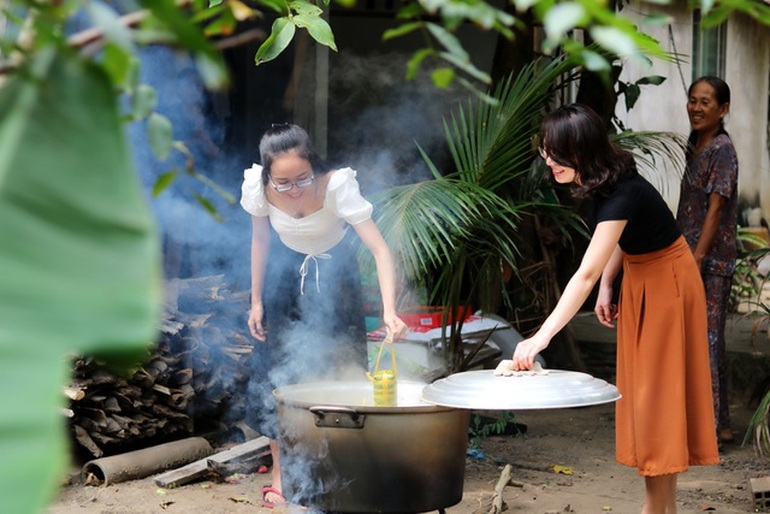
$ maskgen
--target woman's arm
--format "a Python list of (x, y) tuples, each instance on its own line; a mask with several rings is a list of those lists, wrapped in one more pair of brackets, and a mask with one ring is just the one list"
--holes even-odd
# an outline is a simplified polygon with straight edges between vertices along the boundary
[(728, 202), (727, 198), (718, 193), (711, 193), (708, 198), (709, 202), (709, 206), (702, 226), (700, 236), (693, 251), (699, 270), (703, 260), (714, 240), (718, 230), (723, 210)]
[(261, 341), (266, 341), (266, 332), (263, 325), (264, 309), (262, 297), (265, 273), (270, 246), (269, 219), (265, 216), (252, 216), (251, 263), (251, 308), (248, 320), (248, 326), (252, 336)]
[(531, 369), (535, 356), (547, 346), (552, 338), (567, 324), (578, 311), (585, 301), (607, 265), (616, 249), (621, 235), (627, 223), (626, 219), (600, 222), (595, 230), (585, 254), (578, 269), (572, 276), (552, 313), (548, 316), (539, 330), (532, 337), (518, 343), (513, 358), (513, 370), (526, 370)]
[(605, 267), (601, 277), (597, 298), (596, 305), (594, 310), (600, 323), (610, 328), (614, 328), (613, 322), (617, 317), (617, 306), (612, 302), (613, 296), (613, 283), (620, 270), (622, 263), (622, 252), (617, 245)]
[(404, 323), (396, 314), (396, 273), (391, 253), (385, 241), (373, 220), (370, 219), (352, 226), (364, 243), (372, 253), (375, 261), (383, 307), (383, 320), (389, 332), (397, 336), (401, 334), (406, 327)]

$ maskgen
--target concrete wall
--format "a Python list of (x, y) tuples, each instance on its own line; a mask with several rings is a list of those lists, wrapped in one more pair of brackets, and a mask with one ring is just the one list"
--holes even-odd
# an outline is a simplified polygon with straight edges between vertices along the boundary
[(728, 22), (727, 43), (726, 76), (732, 92), (731, 113), (729, 117), (727, 127), (734, 141), (739, 157), (739, 192), (751, 203), (760, 202), (766, 219), (770, 220), (770, 156), (768, 152), (768, 95), (770, 91), (770, 27), (759, 25), (748, 16), (733, 16)]

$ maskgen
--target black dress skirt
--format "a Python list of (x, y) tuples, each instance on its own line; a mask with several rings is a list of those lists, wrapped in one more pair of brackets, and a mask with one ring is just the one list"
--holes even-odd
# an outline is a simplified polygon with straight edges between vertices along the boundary
[(323, 255), (308, 259), (306, 263), (306, 274), (303, 286), (300, 271), (307, 256), (289, 249), (273, 234), (264, 282), (263, 301), (265, 309), (266, 342), (255, 341), (248, 391), (246, 421), (251, 428), (272, 439), (277, 439), (278, 425), (275, 401), (272, 392), (275, 388), (290, 384), (342, 378), (351, 374), (363, 375), (367, 368), (366, 332), (360, 271), (356, 255), (360, 240), (352, 229), (345, 238)]

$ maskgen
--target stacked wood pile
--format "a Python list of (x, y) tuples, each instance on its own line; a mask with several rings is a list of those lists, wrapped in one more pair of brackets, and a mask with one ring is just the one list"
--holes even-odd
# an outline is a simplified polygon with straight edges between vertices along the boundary
[(69, 399), (69, 408), (65, 413), (69, 418), (74, 442), (95, 457), (116, 453), (148, 444), (203, 433), (215, 433), (233, 425), (244, 417), (246, 384), (249, 376), (252, 341), (245, 326), (249, 299), (248, 292), (233, 292), (228, 289), (224, 275), (192, 279), (176, 279), (167, 283), (167, 301), (158, 341), (150, 348), (148, 358), (124, 376), (117, 375), (93, 358), (79, 357), (73, 360), (73, 382), (65, 391)]

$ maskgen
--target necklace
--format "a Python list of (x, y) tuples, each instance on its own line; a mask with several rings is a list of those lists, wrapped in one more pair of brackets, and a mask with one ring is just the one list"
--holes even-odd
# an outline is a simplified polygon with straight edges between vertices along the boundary
[(293, 219), (300, 219), (305, 217), (308, 213), (302, 212), (309, 200), (310, 199), (312, 213), (317, 210), (312, 203), (317, 199), (319, 188), (318, 181), (315, 181), (310, 187), (301, 189), (302, 193), (299, 197), (293, 197), (286, 193), (279, 193), (270, 188), (265, 192), (268, 202), (281, 211)]

